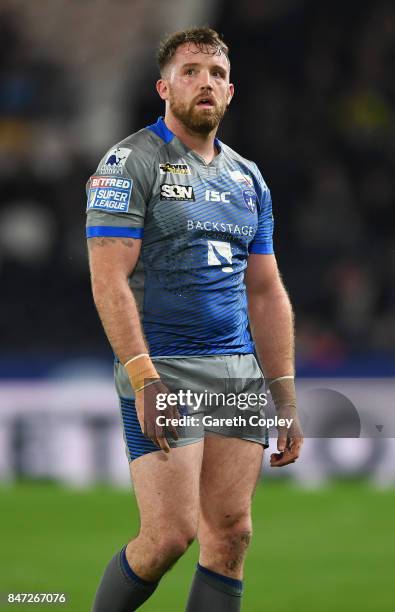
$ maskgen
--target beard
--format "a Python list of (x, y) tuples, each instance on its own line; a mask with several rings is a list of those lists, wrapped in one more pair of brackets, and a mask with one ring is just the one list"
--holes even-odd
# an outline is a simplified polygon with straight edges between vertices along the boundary
[(202, 135), (207, 135), (218, 127), (228, 107), (226, 101), (221, 104), (216, 103), (216, 105), (210, 108), (201, 108), (194, 102), (188, 104), (178, 101), (171, 91), (169, 100), (170, 108), (173, 114), (185, 127), (190, 132)]

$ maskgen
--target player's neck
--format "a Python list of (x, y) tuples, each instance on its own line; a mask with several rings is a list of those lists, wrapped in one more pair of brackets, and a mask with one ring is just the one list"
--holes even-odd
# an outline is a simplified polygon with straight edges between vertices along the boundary
[(214, 142), (216, 133), (216, 129), (208, 134), (199, 134), (190, 131), (178, 120), (170, 114), (166, 114), (165, 119), (165, 123), (169, 130), (174, 133), (176, 137), (190, 149), (194, 151), (203, 158), (208, 165), (218, 153)]

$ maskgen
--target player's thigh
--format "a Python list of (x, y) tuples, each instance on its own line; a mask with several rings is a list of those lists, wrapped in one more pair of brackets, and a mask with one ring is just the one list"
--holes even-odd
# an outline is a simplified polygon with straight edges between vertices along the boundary
[(203, 440), (198, 442), (171, 449), (170, 453), (166, 454), (162, 451), (148, 453), (131, 462), (130, 466), (132, 479), (140, 514), (140, 530), (152, 533), (159, 532), (163, 529), (175, 529), (189, 536), (196, 530), (199, 510), (199, 483), (203, 451)]
[(205, 437), (203, 458), (200, 482), (200, 521), (201, 527), (205, 524), (214, 529), (221, 529), (234, 524), (238, 521), (248, 521), (250, 515), (251, 501), (260, 475), (264, 450), (261, 444), (243, 439), (223, 436), (214, 434), (209, 434)]

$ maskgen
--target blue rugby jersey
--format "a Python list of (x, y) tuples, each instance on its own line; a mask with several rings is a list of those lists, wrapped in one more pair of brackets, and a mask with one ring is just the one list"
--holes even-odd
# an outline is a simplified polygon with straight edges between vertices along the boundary
[(106, 153), (88, 184), (87, 237), (126, 237), (142, 239), (141, 255), (129, 282), (138, 306), (143, 327), (152, 356), (198, 355), (252, 353), (254, 348), (248, 327), (247, 301), (244, 274), (249, 253), (272, 254), (273, 219), (270, 193), (255, 163), (247, 160), (216, 139), (219, 154), (208, 164), (195, 152), (186, 147), (167, 127), (160, 117), (157, 122), (130, 136)]

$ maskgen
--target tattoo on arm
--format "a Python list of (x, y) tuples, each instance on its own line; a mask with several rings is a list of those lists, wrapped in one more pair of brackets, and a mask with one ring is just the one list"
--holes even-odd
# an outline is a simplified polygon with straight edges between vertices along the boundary
[(124, 238), (102, 237), (97, 237), (88, 239), (88, 244), (91, 249), (97, 246), (102, 247), (107, 245), (111, 243), (121, 242), (125, 246), (129, 248), (133, 247), (135, 241), (130, 238)]

